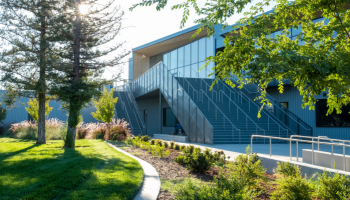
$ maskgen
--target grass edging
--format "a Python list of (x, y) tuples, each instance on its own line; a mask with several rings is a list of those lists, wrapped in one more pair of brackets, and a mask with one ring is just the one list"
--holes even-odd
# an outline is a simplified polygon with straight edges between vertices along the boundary
[(118, 151), (123, 153), (128, 156), (138, 161), (142, 167), (142, 168), (144, 172), (143, 182), (141, 188), (139, 192), (134, 199), (135, 200), (148, 199), (152, 199), (156, 200), (160, 192), (160, 188), (161, 184), (159, 175), (155, 168), (150, 164), (147, 162), (128, 153), (118, 148), (112, 144), (107, 141), (106, 142), (107, 144)]

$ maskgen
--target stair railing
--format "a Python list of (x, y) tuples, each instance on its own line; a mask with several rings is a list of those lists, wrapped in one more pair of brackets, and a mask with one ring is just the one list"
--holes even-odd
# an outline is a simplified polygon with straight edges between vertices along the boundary
[[(141, 117), (138, 106), (135, 100), (135, 98), (128, 84), (126, 84), (126, 91), (128, 95), (127, 95), (130, 101), (133, 106), (133, 110), (137, 119), (137, 121), (141, 130), (142, 127), (142, 134), (143, 136), (146, 130), (146, 124), (145, 126), (144, 122)], [(136, 114), (135, 112), (136, 110)]]
[[(292, 134), (293, 132), (293, 130), (292, 130), (286, 125), (281, 121), (280, 120), (280, 119), (273, 115), (275, 118), (274, 120), (268, 113), (269, 112), (264, 109), (262, 109), (261, 112), (262, 112), (267, 116), (268, 120), (268, 130), (270, 130), (270, 119), (276, 124), (279, 126), (279, 134), (280, 136), (281, 127), (283, 130), (281, 131), (287, 131), (287, 137), (289, 134), (289, 130)], [(236, 88), (232, 88), (234, 91), (238, 93), (238, 102), (239, 100), (239, 94), (241, 97), (241, 105), (243, 100), (243, 99), (247, 101), (248, 104), (249, 102), (249, 113), (250, 111), (250, 105), (251, 103), (257, 107), (257, 109), (259, 109), (261, 108), (256, 102), (251, 99), (245, 94), (241, 91), (237, 91), (237, 89)], [(231, 89), (225, 84), (220, 80), (220, 83), (230, 91)], [(285, 125), (286, 128), (282, 127), (281, 124)], [(276, 122), (276, 120), (275, 119), (276, 119), (281, 123)]]
[(128, 121), (129, 125), (130, 123), (130, 128), (133, 129), (133, 126), (128, 113), (126, 106), (124, 102), (121, 97), (121, 95), (118, 88), (122, 88), (123, 87), (120, 86), (116, 87), (117, 97), (118, 95), (118, 101), (120, 98), (121, 103), (121, 107), (124, 112), (125, 112), (125, 116), (127, 117)]
[[(248, 118), (256, 127), (256, 131), (257, 133), (257, 129), (258, 129), (262, 131), (264, 131), (264, 136), (265, 134), (265, 130), (263, 129), (252, 120), (248, 115), (248, 114), (243, 111), (235, 102), (230, 99), (232, 102), (237, 108), (237, 121), (239, 116), (238, 113), (238, 108), (246, 117), (246, 130), (248, 130)], [(198, 78), (201, 82), (201, 83), (203, 82), (206, 87), (206, 92), (208, 92), (210, 87), (208, 83), (201, 77), (199, 73), (195, 71), (191, 68), (198, 77)], [(213, 89), (212, 88), (211, 92), (215, 92), (217, 95), (217, 92)], [(220, 90), (219, 92), (219, 100), (220, 98)], [(230, 108), (230, 102), (229, 104), (229, 110)], [(224, 93), (222, 90), (221, 92), (224, 94)], [(226, 94), (225, 95), (228, 97)], [(197, 82), (197, 79), (196, 80)], [(213, 95), (212, 96), (213, 98)]]
[[(186, 77), (181, 74), (181, 72), (177, 72), (181, 75), (182, 75), (183, 85), (185, 85), (184, 82), (185, 80), (189, 88), (190, 86), (193, 90), (194, 91), (196, 91), (197, 97), (197, 101), (199, 101), (198, 98), (198, 93), (201, 97), (200, 99), (202, 104), (204, 104), (203, 96), (203, 92), (205, 96), (206, 96), (208, 100), (208, 111), (210, 111), (210, 104), (209, 102), (211, 102), (215, 108), (215, 118), (216, 122), (218, 119), (217, 115), (217, 111), (218, 111), (222, 114), (223, 118), (223, 130), (226, 130), (225, 123), (226, 120), (231, 124), (232, 128), (232, 136), (234, 139), (234, 131), (238, 131), (239, 133), (239, 144), (241, 141), (241, 130), (236, 127), (227, 117), (221, 110), (221, 109), (216, 106), (215, 104), (209, 97), (202, 89), (200, 91), (202, 95), (199, 94), (197, 90), (195, 90), (191, 83), (190, 84)], [(194, 92), (193, 93), (194, 96)]]
[[(312, 128), (305, 122), (293, 113), (285, 109), (282, 104), (281, 104), (270, 95), (266, 93), (266, 97), (272, 105), (287, 116), (288, 116), (289, 119), (291, 119), (297, 124), (305, 130), (310, 132), (310, 135), (312, 135)], [(243, 90), (252, 95), (253, 95), (259, 92), (252, 92), (248, 90), (244, 85), (242, 88)], [(231, 79), (238, 84), (239, 84), (238, 80), (234, 77), (231, 78)], [(258, 86), (255, 85), (257, 84), (250, 84), (254, 87), (258, 90)], [(274, 116), (280, 121), (279, 118), (272, 113), (270, 112), (273, 116)], [(291, 129), (287, 124), (286, 126), (291, 130)], [(286, 124), (282, 122), (282, 121), (280, 122)], [(221, 79), (220, 81), (222, 82)], [(299, 131), (299, 128), (298, 129)]]

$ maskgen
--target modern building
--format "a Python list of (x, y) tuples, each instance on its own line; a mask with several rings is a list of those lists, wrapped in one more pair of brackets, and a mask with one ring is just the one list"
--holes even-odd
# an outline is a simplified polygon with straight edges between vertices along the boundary
[[(333, 114), (326, 116), (327, 108), (326, 103), (327, 93), (323, 93), (317, 96), (318, 101), (314, 110), (302, 109), (302, 97), (297, 89), (286, 80), (283, 95), (278, 92), (277, 83), (270, 83), (267, 92), (267, 96), (273, 106), (263, 108), (261, 119), (257, 117), (260, 104), (253, 100), (258, 94), (256, 85), (246, 85), (242, 89), (232, 88), (220, 80), (211, 91), (209, 89), (215, 77), (214, 65), (202, 69), (206, 58), (224, 49), (223, 39), (233, 29), (229, 27), (222, 31), (221, 25), (215, 25), (215, 36), (207, 39), (206, 31), (202, 31), (195, 39), (189, 40), (199, 26), (192, 27), (143, 45), (133, 49), (129, 64), (129, 81), (127, 85), (117, 87), (116, 95), (121, 98), (116, 107), (118, 118), (124, 118), (130, 122), (134, 134), (173, 134), (179, 130), (187, 135), (190, 142), (211, 144), (228, 143), (249, 143), (252, 134), (288, 137), (292, 134), (310, 136), (326, 136), (339, 139), (350, 139), (350, 118), (349, 114), (350, 106), (344, 107), (342, 114)], [(291, 40), (299, 34), (300, 29), (289, 29)], [(282, 32), (277, 30), (268, 37), (275, 37)], [(325, 20), (322, 18), (316, 18), (314, 22)], [(235, 77), (231, 78), (235, 83)]]

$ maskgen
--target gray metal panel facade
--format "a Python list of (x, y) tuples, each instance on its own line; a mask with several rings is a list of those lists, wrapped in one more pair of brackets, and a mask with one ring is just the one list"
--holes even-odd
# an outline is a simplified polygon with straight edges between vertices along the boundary
[[(279, 102), (288, 102), (289, 110), (295, 114), (303, 120), (313, 128), (313, 136), (317, 137), (318, 136), (327, 136), (331, 138), (338, 139), (343, 139), (350, 140), (350, 127), (337, 128), (327, 127), (316, 127), (316, 114), (315, 110), (309, 110), (308, 108), (302, 109), (302, 97), (296, 87), (285, 87), (283, 94), (279, 93), (278, 89), (276, 88), (267, 89), (268, 94), (269, 94)], [(315, 99), (327, 99), (322, 95), (318, 95)]]

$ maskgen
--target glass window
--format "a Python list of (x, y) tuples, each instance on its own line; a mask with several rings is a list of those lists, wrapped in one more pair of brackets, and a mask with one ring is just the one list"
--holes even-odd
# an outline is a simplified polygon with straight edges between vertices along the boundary
[(299, 25), (298, 28), (294, 28), (293, 26), (292, 31), (292, 36), (297, 36), (301, 33), (302, 33), (301, 25)]
[(184, 77), (184, 67), (179, 67), (178, 70), (178, 76), (180, 77)]
[(328, 110), (327, 104), (327, 100), (325, 99), (321, 99), (316, 102), (316, 126), (319, 127), (350, 127), (350, 117), (349, 113), (350, 109), (350, 105), (348, 104), (347, 106), (343, 106), (341, 114), (337, 114), (336, 111), (335, 111), (327, 116), (326, 114)]
[(214, 48), (214, 37), (210, 37), (212, 38), (206, 38), (206, 48), (207, 50), (206, 57), (213, 56), (214, 56), (215, 49)]
[(169, 69), (168, 62), (168, 54), (164, 54), (163, 57), (163, 63), (165, 67)]
[(184, 47), (185, 53), (184, 57), (185, 55), (185, 65), (190, 65), (191, 63), (191, 45), (189, 44)]
[(185, 66), (184, 69), (184, 76), (189, 78), (190, 76), (191, 78), (191, 66), (189, 65), (187, 66)]
[(198, 63), (198, 41), (194, 41), (196, 42), (191, 43), (191, 61), (192, 65), (194, 63)]
[(191, 78), (198, 78), (198, 63), (194, 63), (196, 64), (192, 64), (191, 67)]
[(202, 66), (206, 63), (204, 62), (200, 62), (199, 65), (199, 74), (200, 78), (207, 78), (206, 69), (206, 68)]
[(206, 38), (203, 38), (198, 41), (199, 45), (199, 49), (198, 47), (199, 53), (199, 62), (204, 61), (206, 58)]
[(178, 49), (178, 67), (183, 67), (184, 65), (184, 47), (182, 47)]
[(175, 127), (176, 123), (176, 121), (177, 121), (175, 116), (172, 111), (171, 108), (163, 108), (163, 126), (170, 127)]
[(171, 52), (171, 69), (176, 69), (177, 67), (177, 50), (175, 50)]

